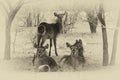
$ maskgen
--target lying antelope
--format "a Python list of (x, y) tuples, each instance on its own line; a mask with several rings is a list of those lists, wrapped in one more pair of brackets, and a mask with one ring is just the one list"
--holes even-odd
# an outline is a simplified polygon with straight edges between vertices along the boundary
[[(66, 45), (66, 46), (70, 48), (71, 52), (71, 54), (69, 55), (64, 55), (59, 62), (61, 62), (62, 60), (65, 66), (66, 65), (73, 67), (75, 70), (78, 65), (79, 67), (79, 64), (81, 64), (85, 63), (85, 59), (83, 54), (83, 50), (82, 41), (80, 40), (78, 41), (77, 39), (76, 42), (72, 45), (67, 42)], [(63, 60), (64, 60), (64, 61), (63, 61)]]
[[(48, 49), (48, 44), (46, 46), (41, 46), (38, 48), (37, 54), (34, 55), (32, 62), (33, 62), (33, 66), (35, 61), (35, 66), (36, 66), (36, 68), (38, 68), (39, 69), (39, 71), (42, 71), (42, 69), (47, 69), (48, 71), (56, 71), (60, 67), (57, 65), (56, 61), (51, 57), (50, 56), (47, 56), (47, 52), (46, 49)], [(46, 70), (43, 70), (44, 72), (46, 72)], [(41, 68), (43, 68), (41, 69)]]

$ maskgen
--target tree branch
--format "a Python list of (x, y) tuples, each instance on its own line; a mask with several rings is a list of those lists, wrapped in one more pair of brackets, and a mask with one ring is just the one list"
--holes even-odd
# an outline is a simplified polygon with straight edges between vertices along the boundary
[(0, 2), (1, 5), (7, 15), (9, 14), (9, 12), (4, 3), (2, 2)]
[(13, 8), (9, 0), (5, 0), (11, 12), (13, 9)]
[(16, 15), (16, 14), (22, 6), (24, 2), (23, 0), (19, 0), (19, 1), (15, 8), (11, 11), (10, 12), (9, 16), (11, 20), (9, 21), (13, 21), (13, 20)]

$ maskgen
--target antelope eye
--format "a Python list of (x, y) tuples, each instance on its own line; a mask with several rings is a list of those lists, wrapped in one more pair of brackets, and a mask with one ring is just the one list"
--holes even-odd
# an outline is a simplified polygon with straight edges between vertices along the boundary
[(70, 49), (72, 50), (73, 49), (70, 45)]
[(39, 57), (42, 55), (38, 54)]
[(38, 52), (41, 53), (41, 51)]
[(72, 50), (74, 49), (70, 47), (70, 50)]
[(42, 51), (45, 51), (45, 49), (42, 49)]

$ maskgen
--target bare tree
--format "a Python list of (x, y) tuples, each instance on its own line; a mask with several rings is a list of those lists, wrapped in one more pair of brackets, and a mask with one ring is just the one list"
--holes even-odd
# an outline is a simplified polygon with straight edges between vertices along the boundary
[(34, 15), (35, 25), (33, 26), (38, 26), (39, 25), (41, 20), (40, 19), (40, 13), (36, 13), (38, 14)]
[(32, 16), (31, 12), (29, 12), (26, 20), (27, 26), (28, 27), (32, 27), (32, 20), (31, 16)]
[(65, 33), (74, 27), (75, 23), (76, 23), (79, 12), (80, 11), (75, 11), (71, 14), (68, 14), (67, 10), (66, 13), (65, 19), (63, 23), (64, 30), (63, 28), (64, 33)]
[(5, 18), (6, 23), (5, 28), (5, 39), (6, 37), (5, 44), (5, 51), (4, 58), (5, 60), (9, 60), (11, 57), (10, 53), (11, 51), (11, 26), (14, 19), (17, 13), (20, 9), (22, 6), (24, 2), (23, 0), (19, 0), (14, 8), (11, 3), (10, 4), (9, 0), (6, 0), (6, 4), (7, 4), (6, 6), (3, 2), (2, 5), (2, 6), (6, 14), (6, 20)]
[(37, 25), (39, 25), (40, 21), (40, 14), (38, 12), (37, 17)]
[(12, 44), (13, 44), (13, 53), (16, 53), (16, 45), (17, 37), (18, 33), (24, 31), (23, 29), (17, 28), (16, 27), (15, 33), (15, 37)]
[(102, 31), (103, 45), (103, 66), (107, 66), (109, 61), (108, 47), (107, 33), (106, 28), (105, 18), (105, 14), (103, 6), (103, 4), (101, 4), (99, 5), (98, 18), (101, 23)]
[(91, 33), (96, 33), (97, 23), (98, 25), (98, 19), (96, 14), (97, 14), (95, 10), (88, 10), (87, 12), (86, 10), (88, 22), (90, 26)]
[(117, 26), (115, 27), (117, 27), (114, 32), (113, 43), (112, 53), (111, 60), (110, 64), (113, 65), (115, 64), (116, 55), (117, 51), (118, 38), (118, 36), (119, 30), (118, 30), (120, 26), (120, 11), (119, 9), (118, 17)]
[(43, 19), (44, 21), (44, 15), (40, 13), (42, 12), (38, 9), (34, 9), (33, 16), (33, 24), (35, 27), (39, 25), (40, 24)]
[(16, 45), (15, 47), (17, 36), (18, 32), (17, 28), (15, 32), (15, 37), (13, 43), (13, 53), (17, 52), (16, 51)]

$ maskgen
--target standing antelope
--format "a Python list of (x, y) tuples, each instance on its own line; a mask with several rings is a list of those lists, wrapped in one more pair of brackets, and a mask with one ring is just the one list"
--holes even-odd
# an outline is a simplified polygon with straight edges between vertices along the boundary
[[(44, 44), (44, 43), (46, 39), (50, 39), (50, 45), (49, 56), (51, 56), (51, 51), (52, 43), (52, 39), (54, 43), (55, 53), (57, 57), (58, 55), (56, 47), (56, 39), (58, 35), (62, 30), (62, 26), (63, 28), (62, 24), (62, 20), (64, 16), (66, 13), (66, 11), (64, 14), (60, 14), (54, 13), (54, 16), (58, 17), (57, 18), (56, 23), (51, 23), (51, 24), (44, 22), (41, 23), (38, 27), (38, 32), (37, 30), (38, 35), (37, 33), (38, 40), (37, 38), (38, 48), (40, 43), (40, 47), (41, 46)], [(41, 45), (40, 42), (41, 40), (42, 39)]]

